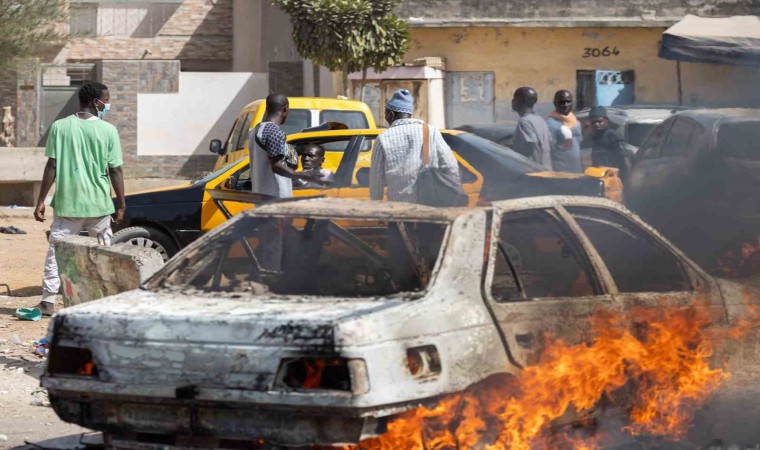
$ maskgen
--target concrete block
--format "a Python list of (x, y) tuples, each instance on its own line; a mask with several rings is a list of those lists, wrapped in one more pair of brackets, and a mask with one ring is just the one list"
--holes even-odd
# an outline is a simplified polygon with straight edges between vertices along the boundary
[(61, 281), (64, 303), (66, 307), (135, 289), (162, 267), (163, 261), (160, 254), (152, 249), (136, 247), (130, 244), (119, 244), (111, 246), (103, 246), (94, 238), (79, 236), (68, 236), (55, 242), (56, 256)]

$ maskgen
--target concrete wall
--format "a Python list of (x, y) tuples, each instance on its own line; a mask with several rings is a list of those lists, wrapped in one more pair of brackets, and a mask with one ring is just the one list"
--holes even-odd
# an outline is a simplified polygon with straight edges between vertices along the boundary
[[(554, 92), (560, 89), (576, 90), (576, 70), (602, 69), (635, 71), (635, 103), (657, 103), (676, 104), (678, 100), (676, 62), (657, 58), (663, 28), (555, 28), (487, 27), (431, 28), (411, 28), (410, 49), (406, 56), (407, 61), (426, 56), (445, 56), (447, 71), (493, 71), (495, 75), (495, 106), (497, 120), (516, 119), (510, 108), (511, 95), (516, 88), (525, 85), (533, 86), (539, 93), (539, 111), (544, 113), (551, 109), (551, 102)], [(760, 96), (757, 91), (758, 69), (718, 65), (682, 64), (684, 99), (685, 104), (708, 105), (717, 103), (749, 106), (758, 103)], [(587, 48), (606, 48), (618, 48), (620, 54), (607, 57), (584, 57)]]
[(95, 238), (76, 236), (68, 236), (55, 242), (56, 255), (61, 281), (64, 304), (67, 307), (135, 289), (163, 266), (163, 260), (160, 254), (154, 250), (126, 244), (120, 244), (108, 247), (100, 245)]
[(137, 143), (138, 155), (209, 155), (208, 146), (210, 140), (216, 138), (225, 140), (240, 110), (247, 104), (256, 99), (265, 97), (268, 93), (267, 75), (241, 72), (235, 73), (218, 73), (184, 72), (179, 74), (179, 84), (180, 88), (178, 93), (138, 93), (137, 102)]
[(604, 17), (630, 17), (639, 16), (643, 11), (650, 10), (655, 11), (656, 16), (682, 17), (687, 14), (693, 14), (710, 16), (731, 15), (760, 15), (760, 3), (754, 0), (733, 0), (717, 2), (713, 0), (605, 0), (515, 1), (493, 0), (403, 0), (398, 10), (402, 18), (417, 17), (425, 17), (439, 19), (452, 19), (489, 18), (493, 19), (512, 18), (575, 18)]

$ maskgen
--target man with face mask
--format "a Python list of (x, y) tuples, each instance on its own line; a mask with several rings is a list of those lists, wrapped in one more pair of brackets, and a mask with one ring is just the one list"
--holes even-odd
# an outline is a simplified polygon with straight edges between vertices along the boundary
[[(85, 228), (91, 237), (98, 237), (108, 246), (112, 237), (111, 222), (124, 219), (125, 203), (120, 140), (117, 129), (112, 125), (102, 120), (110, 110), (110, 95), (107, 86), (96, 82), (87, 82), (78, 91), (80, 106), (78, 112), (54, 122), (50, 128), (46, 148), (47, 163), (44, 169), (40, 192), (34, 212), (35, 220), (45, 222), (45, 200), (54, 182), (56, 186), (52, 204), (54, 215), (49, 237), (50, 244), (45, 263), (42, 300), (38, 306), (43, 315), (52, 315), (55, 311), (55, 299), (60, 287), (60, 281), (53, 242), (65, 236), (77, 234)], [(111, 195), (111, 187), (116, 195), (116, 208)]]

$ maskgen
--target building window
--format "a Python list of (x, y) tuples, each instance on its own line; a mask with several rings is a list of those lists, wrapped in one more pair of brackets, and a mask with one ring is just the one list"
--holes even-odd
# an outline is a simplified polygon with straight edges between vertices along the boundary
[(73, 3), (70, 8), (69, 29), (71, 33), (94, 37), (105, 37), (112, 36), (117, 37), (148, 38), (155, 37), (180, 5), (176, 2), (142, 3), (123, 2), (125, 3)]

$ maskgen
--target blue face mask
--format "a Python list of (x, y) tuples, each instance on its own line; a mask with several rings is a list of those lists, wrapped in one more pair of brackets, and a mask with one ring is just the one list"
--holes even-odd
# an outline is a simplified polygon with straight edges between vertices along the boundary
[(102, 102), (101, 100), (97, 99), (95, 100), (99, 102), (104, 105), (102, 110), (98, 110), (98, 115), (99, 119), (103, 119), (109, 111), (110, 109), (110, 102), (108, 103)]

